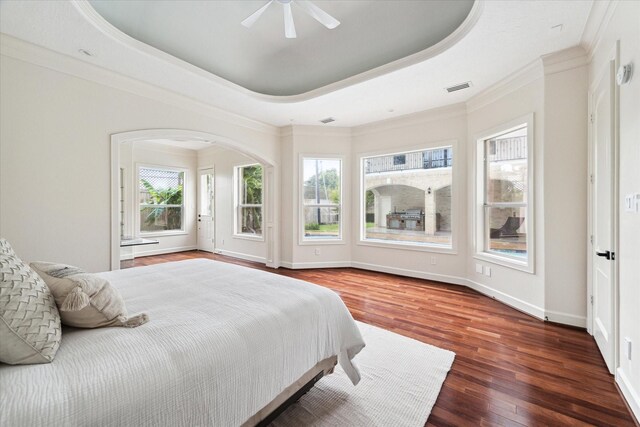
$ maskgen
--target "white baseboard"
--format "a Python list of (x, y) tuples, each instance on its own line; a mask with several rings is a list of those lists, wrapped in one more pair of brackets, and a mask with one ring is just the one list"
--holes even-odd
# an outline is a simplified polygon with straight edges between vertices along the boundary
[(439, 281), (449, 283), (461, 285), (467, 285), (467, 279), (460, 277), (425, 272), (421, 271), (404, 269), (400, 268), (360, 262), (351, 262), (351, 267), (393, 274), (429, 280)]
[(546, 320), (557, 323), (560, 323), (583, 328), (586, 328), (587, 324), (587, 320), (585, 316), (579, 316), (567, 313), (548, 310), (547, 309), (545, 313), (546, 317)]
[(615, 379), (624, 397), (632, 411), (635, 416), (636, 420), (640, 420), (640, 396), (633, 387), (626, 376), (624, 372), (620, 367), (616, 371)]
[(154, 250), (150, 249), (141, 250), (136, 248), (134, 253), (134, 257), (140, 257), (165, 254), (185, 251), (196, 250), (198, 246), (184, 246), (180, 247), (176, 247), (157, 249)]
[(266, 263), (266, 258), (232, 251), (216, 249), (215, 253), (235, 258), (261, 263)]
[(291, 269), (304, 269), (327, 268), (344, 268), (351, 267), (352, 263), (347, 261), (331, 262), (313, 262), (293, 263), (284, 261), (280, 261), (280, 266)]

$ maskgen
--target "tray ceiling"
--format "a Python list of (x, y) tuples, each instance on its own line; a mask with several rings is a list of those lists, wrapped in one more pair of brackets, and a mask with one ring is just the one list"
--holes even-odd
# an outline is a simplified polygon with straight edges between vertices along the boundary
[(299, 95), (348, 78), (422, 51), (438, 43), (459, 27), (472, 9), (473, 0), (444, 1), (327, 1), (315, 0), (315, 4), (342, 22), (336, 29), (328, 30), (308, 15), (293, 2), (292, 9), (298, 37), (294, 39), (286, 39), (283, 32), (283, 10), (279, 2), (273, 2), (257, 22), (249, 29), (239, 25), (241, 21), (267, 2), (265, 1), (119, 1), (89, 0), (96, 11), (111, 24), (129, 36), (245, 88), (258, 93), (277, 96)]

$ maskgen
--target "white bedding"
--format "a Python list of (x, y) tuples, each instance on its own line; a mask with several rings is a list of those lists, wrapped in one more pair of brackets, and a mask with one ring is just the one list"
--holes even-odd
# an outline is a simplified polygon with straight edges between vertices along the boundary
[(279, 393), (319, 361), (338, 354), (339, 362), (354, 384), (359, 381), (359, 373), (350, 360), (365, 346), (359, 330), (339, 296), (328, 289), (279, 275), (210, 260), (198, 259), (104, 273), (100, 273), (119, 289), (130, 313), (148, 312), (150, 322), (135, 329), (113, 328), (86, 330), (67, 328), (63, 330), (62, 343), (52, 364), (16, 366), (0, 364), (0, 426), (137, 426), (150, 425), (185, 426), (238, 426), (268, 403)]

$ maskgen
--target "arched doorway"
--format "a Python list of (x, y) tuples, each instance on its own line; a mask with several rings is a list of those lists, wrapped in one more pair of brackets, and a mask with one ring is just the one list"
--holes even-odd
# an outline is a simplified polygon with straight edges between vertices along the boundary
[(111, 135), (111, 270), (120, 269), (120, 243), (121, 239), (120, 216), (120, 161), (123, 144), (148, 141), (166, 140), (184, 144), (193, 143), (209, 144), (213, 146), (217, 146), (243, 154), (261, 164), (264, 170), (264, 213), (263, 234), (266, 247), (264, 257), (265, 263), (268, 267), (277, 268), (280, 262), (279, 251), (279, 221), (278, 212), (279, 188), (279, 172), (276, 159), (269, 158), (250, 151), (240, 142), (221, 136), (206, 132), (178, 129), (151, 129), (119, 133)]

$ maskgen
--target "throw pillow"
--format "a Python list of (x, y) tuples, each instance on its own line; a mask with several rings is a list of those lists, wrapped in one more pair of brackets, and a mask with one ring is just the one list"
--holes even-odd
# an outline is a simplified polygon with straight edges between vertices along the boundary
[(72, 266), (61, 264), (42, 262), (34, 262), (29, 265), (42, 277), (51, 291), (58, 306), (63, 324), (81, 328), (94, 328), (114, 326), (129, 327), (136, 327), (148, 322), (148, 314), (139, 314), (128, 318), (124, 301), (117, 289), (105, 279)]
[(0, 362), (11, 364), (30, 364), (49, 363), (53, 360), (61, 341), (61, 328), (60, 317), (53, 297), (49, 289), (42, 279), (27, 265), (16, 256), (4, 239), (0, 239), (0, 247), (5, 248), (0, 253)]

